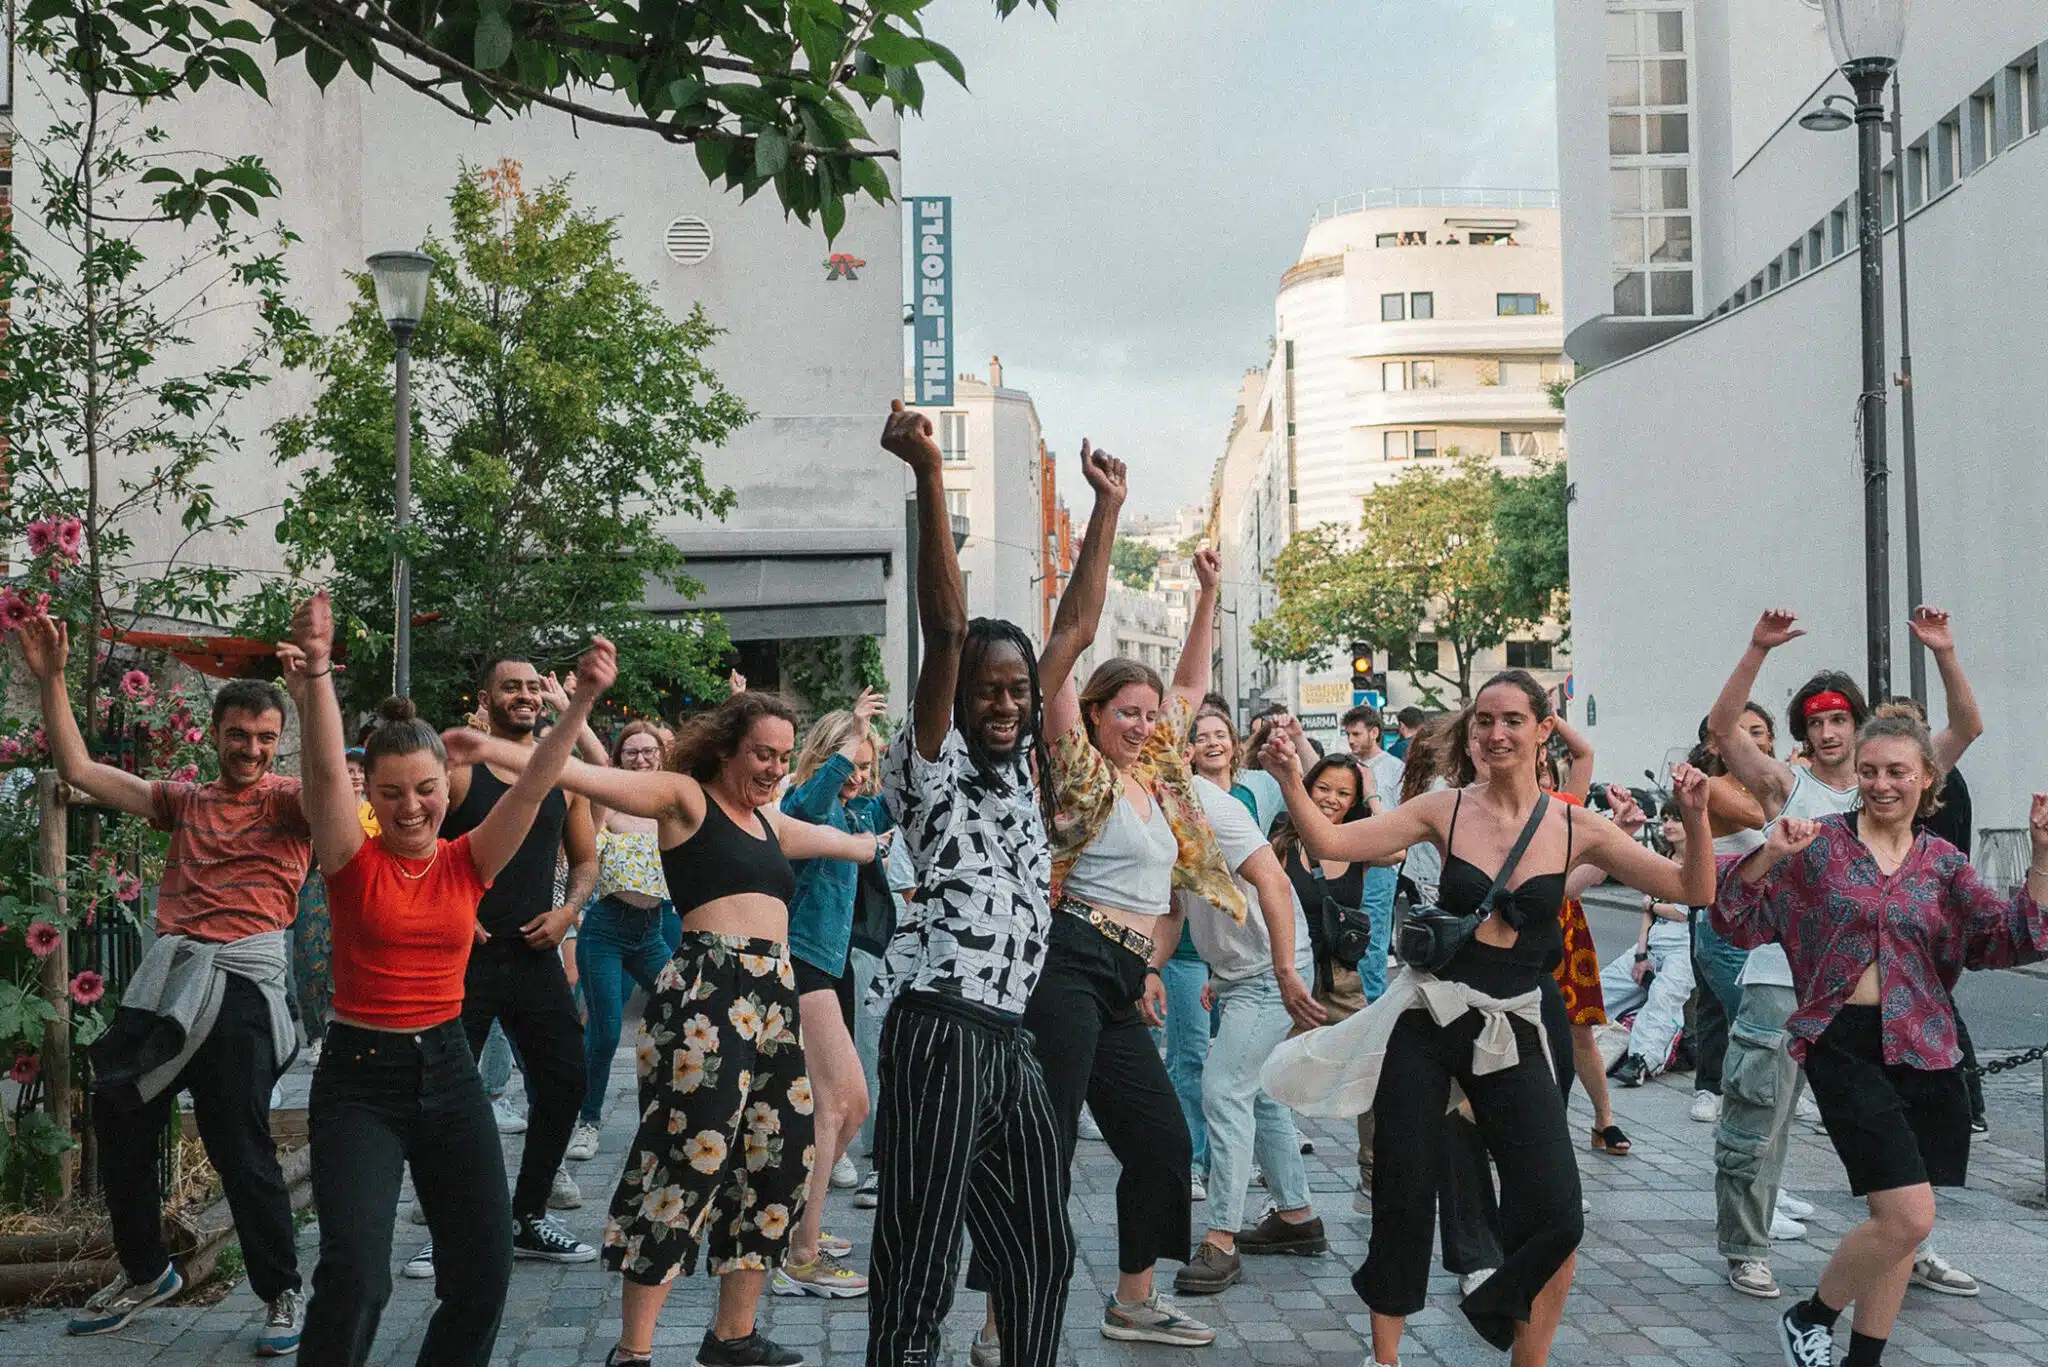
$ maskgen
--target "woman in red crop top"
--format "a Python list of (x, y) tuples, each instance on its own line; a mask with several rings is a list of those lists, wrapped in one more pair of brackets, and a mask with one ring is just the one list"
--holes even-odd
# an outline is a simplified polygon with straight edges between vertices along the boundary
[(342, 722), (331, 679), (332, 614), (325, 592), (300, 605), (278, 653), (304, 730), (304, 801), (319, 868), (328, 880), (333, 936), (334, 1018), (312, 1087), (309, 1115), (313, 1186), (322, 1239), (299, 1360), (314, 1367), (365, 1361), (391, 1288), (389, 1251), (402, 1171), (408, 1164), (433, 1236), (465, 1254), (437, 1265), (437, 1305), (418, 1355), (422, 1367), (484, 1367), (491, 1357), (511, 1271), (512, 1223), (498, 1133), (460, 1022), (465, 968), (474, 939), (476, 902), (524, 839), (596, 701), (616, 678), (614, 648), (600, 637), (579, 663), (577, 694), (564, 718), (535, 749), (525, 773), (478, 827), (452, 842), (437, 836), (447, 805), (447, 755), (440, 739), (404, 699), (390, 699), (364, 748), (367, 794), (381, 834), (366, 836), (346, 766)]

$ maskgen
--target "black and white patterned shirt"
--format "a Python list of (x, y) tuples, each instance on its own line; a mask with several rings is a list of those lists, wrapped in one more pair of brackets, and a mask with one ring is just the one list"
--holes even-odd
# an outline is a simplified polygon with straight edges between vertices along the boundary
[(926, 761), (917, 751), (908, 725), (891, 744), (883, 763), (885, 799), (917, 868), (919, 892), (889, 944), (870, 1002), (883, 1006), (902, 991), (923, 991), (956, 997), (995, 1011), (1021, 1016), (1043, 970), (1050, 931), (1050, 848), (1032, 779), (1022, 761), (1006, 766), (1005, 784), (992, 783), (976, 769), (960, 731), (948, 730), (936, 760)]

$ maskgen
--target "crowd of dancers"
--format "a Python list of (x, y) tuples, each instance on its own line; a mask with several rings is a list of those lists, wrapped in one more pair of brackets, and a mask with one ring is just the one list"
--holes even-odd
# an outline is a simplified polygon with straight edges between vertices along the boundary
[[(1321, 755), (1284, 710), (1257, 717), (1243, 743), (1208, 677), (1219, 564), (1197, 553), (1199, 592), (1175, 676), (1120, 658), (1076, 676), (1101, 615), (1126, 472), (1084, 442), (1081, 468), (1094, 499), (1081, 554), (1042, 650), (1011, 623), (968, 617), (931, 424), (896, 404), (881, 439), (916, 479), (921, 673), (887, 744), (878, 694), (809, 727), (776, 695), (743, 690), (674, 733), (634, 721), (604, 744), (589, 723), (617, 668), (600, 638), (561, 684), (514, 658), (486, 669), (477, 723), (439, 732), (394, 698), (351, 750), (332, 682), (332, 615), (323, 594), (300, 605), (278, 653), (302, 740), (301, 779), (273, 774), (286, 705), (266, 683), (231, 682), (214, 699), (218, 781), (153, 783), (90, 759), (65, 695), (66, 631), (41, 617), (20, 633), (64, 779), (171, 834), (153, 941), (95, 1058), (99, 1157), (122, 1273), (70, 1321), (73, 1334), (112, 1333), (185, 1287), (162, 1237), (155, 1143), (186, 1090), (267, 1313), (256, 1350), (325, 1365), (366, 1361), (391, 1289), (404, 1172), (431, 1240), (402, 1269), (436, 1283), (420, 1364), (490, 1362), (515, 1258), (598, 1262), (622, 1279), (613, 1367), (653, 1363), (656, 1323), (672, 1282), (702, 1264), (719, 1284), (698, 1367), (795, 1367), (803, 1358), (762, 1331), (761, 1293), (868, 1298), (870, 1367), (935, 1364), (961, 1272), (987, 1304), (973, 1367), (1052, 1367), (1076, 1261), (1067, 1197), (1077, 1135), (1094, 1126), (1116, 1160), (1116, 1281), (1099, 1314), (1106, 1338), (1200, 1348), (1217, 1334), (1161, 1291), (1163, 1261), (1183, 1302), (1236, 1284), (1245, 1256), (1327, 1253), (1294, 1115), (1358, 1117), (1356, 1209), (1372, 1218), (1369, 1250), (1352, 1283), (1371, 1315), (1367, 1363), (1396, 1367), (1406, 1318), (1423, 1309), (1437, 1234), (1472, 1328), (1520, 1367), (1548, 1362), (1584, 1226), (1579, 1154), (1628, 1155), (1607, 1091), (1663, 1073), (1683, 1047), (1699, 1069), (1694, 1118), (1717, 1123), (1717, 1236), (1734, 1291), (1777, 1298), (1769, 1249), (1798, 1226), (1779, 1174), (1804, 1085), (1867, 1215), (1777, 1327), (1788, 1367), (1834, 1367), (1836, 1320), (1854, 1305), (1845, 1367), (1878, 1364), (1910, 1281), (1964, 1295), (1976, 1285), (1929, 1249), (1937, 1187), (1963, 1183), (1975, 1117), (1952, 990), (1961, 972), (2039, 959), (2048, 948), (2048, 796), (2034, 798), (2026, 884), (2000, 896), (1972, 873), (1959, 757), (1982, 728), (1945, 614), (1922, 608), (1910, 625), (1938, 662), (1949, 716), (1937, 735), (1908, 704), (1869, 705), (1847, 675), (1820, 673), (1791, 700), (1789, 760), (1750, 691), (1767, 654), (1801, 635), (1790, 613), (1765, 612), (1660, 812), (1613, 788), (1589, 809), (1592, 751), (1527, 673), (1500, 673), (1451, 717), (1347, 715), (1348, 753)], [(321, 951), (332, 975), (308, 1111), (319, 1254), (306, 1291), (268, 1115), (272, 1087), (299, 1047), (291, 1010), (294, 922), (310, 872), (326, 894)], [(549, 1213), (581, 1199), (564, 1161), (594, 1161), (630, 979), (647, 994), (637, 1037), (637, 1126), (595, 1248)], [(1635, 950), (1601, 972), (1578, 896), (1609, 879), (1645, 897)], [(876, 1216), (866, 1275), (823, 1224), (830, 1191), (853, 1183)], [(519, 1170), (508, 1188), (499, 1132), (508, 1126), (495, 1049), (516, 1055), (528, 1090)], [(1594, 1031), (1608, 1012), (1635, 1012), (1628, 1045), (1609, 1068)], [(1572, 1083), (1588, 1087), (1595, 1123), (1582, 1145), (1566, 1119)], [(863, 1183), (846, 1158), (858, 1142), (873, 1162)], [(1247, 1221), (1255, 1181), (1272, 1208)]]

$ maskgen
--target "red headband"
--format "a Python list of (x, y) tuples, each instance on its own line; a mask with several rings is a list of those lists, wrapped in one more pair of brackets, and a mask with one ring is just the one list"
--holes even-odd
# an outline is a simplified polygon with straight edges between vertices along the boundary
[(1809, 720), (1824, 713), (1837, 711), (1849, 713), (1853, 716), (1853, 709), (1849, 700), (1842, 692), (1829, 690), (1814, 694), (1806, 700), (1803, 709), (1803, 717)]

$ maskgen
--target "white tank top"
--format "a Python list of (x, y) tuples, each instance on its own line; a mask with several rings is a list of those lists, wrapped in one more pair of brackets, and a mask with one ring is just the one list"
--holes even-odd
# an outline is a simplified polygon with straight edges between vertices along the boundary
[[(1843, 790), (1834, 788), (1817, 779), (1807, 769), (1794, 767), (1795, 780), (1780, 815), (1812, 820), (1825, 816), (1850, 812), (1860, 806), (1860, 789)], [(1738, 981), (1741, 985), (1755, 984), (1791, 987), (1794, 981), (1783, 947), (1774, 943), (1752, 950)]]
[(1064, 894), (1092, 903), (1144, 914), (1165, 915), (1171, 910), (1172, 874), (1178, 855), (1178, 841), (1155, 797), (1150, 821), (1139, 818), (1127, 794), (1122, 795), (1097, 837), (1079, 854), (1064, 883)]

